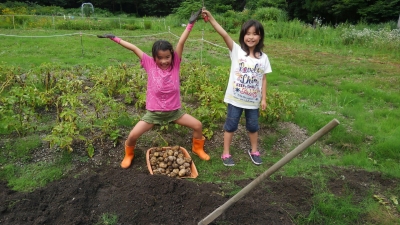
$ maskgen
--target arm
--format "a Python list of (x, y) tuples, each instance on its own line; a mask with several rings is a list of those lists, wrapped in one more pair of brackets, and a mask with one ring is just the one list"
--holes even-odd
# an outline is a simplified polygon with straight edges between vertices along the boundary
[(189, 22), (181, 36), (179, 40), (175, 49), (175, 51), (181, 59), (184, 46), (185, 43), (196, 21), (202, 10), (200, 8), (200, 10), (193, 14), (192, 15), (189, 20)]
[(262, 81), (262, 95), (261, 106), (262, 110), (265, 110), (267, 105), (266, 97), (267, 93), (266, 95), (267, 89), (267, 81), (266, 74), (264, 74)]
[(182, 53), (183, 51), (184, 45), (190, 33), (191, 29), (192, 28), (188, 29), (188, 28), (190, 25), (194, 26), (191, 24), (189, 24), (188, 25), (181, 35), (179, 40), (175, 49), (175, 51), (180, 58), (182, 57)]
[(208, 20), (213, 27), (220, 35), (224, 40), (226, 44), (230, 51), (232, 50), (233, 46), (233, 41), (231, 37), (228, 34), (222, 27), (213, 17), (210, 12), (204, 9), (203, 9), (202, 13), (203, 17), (204, 18), (208, 17)]
[(102, 38), (108, 38), (113, 41), (130, 50), (134, 52), (139, 58), (140, 59), (142, 59), (143, 55), (143, 51), (136, 46), (128, 42), (121, 39), (121, 38), (114, 36), (116, 35), (110, 34), (107, 34), (103, 35), (97, 35), (97, 37)]
[(122, 40), (120, 40), (119, 44), (124, 47), (134, 52), (139, 58), (140, 59), (142, 59), (143, 55), (143, 51), (136, 46), (126, 41)]

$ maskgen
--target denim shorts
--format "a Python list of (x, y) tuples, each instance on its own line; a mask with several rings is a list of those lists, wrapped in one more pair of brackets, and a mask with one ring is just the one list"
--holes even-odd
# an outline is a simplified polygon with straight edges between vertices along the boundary
[(224, 130), (228, 132), (235, 132), (238, 128), (239, 121), (243, 111), (245, 111), (246, 125), (246, 129), (251, 133), (257, 132), (259, 129), (259, 125), (258, 121), (259, 117), (259, 109), (245, 109), (228, 104), (227, 115), (227, 117), (224, 126)]

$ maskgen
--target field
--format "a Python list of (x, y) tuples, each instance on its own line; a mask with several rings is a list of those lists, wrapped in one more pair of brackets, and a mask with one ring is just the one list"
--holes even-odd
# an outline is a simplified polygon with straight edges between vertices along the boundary
[[(224, 76), (229, 67), (229, 56), (220, 37), (203, 24), (194, 30), (185, 46), (182, 88), (185, 110), (202, 120), (207, 137), (206, 148), (213, 159), (205, 163), (193, 156), (200, 175), (195, 180), (188, 180), (148, 175), (144, 154), (148, 148), (160, 145), (181, 145), (190, 150), (191, 131), (171, 125), (154, 129), (143, 136), (138, 142), (133, 166), (126, 170), (120, 169), (123, 141), (131, 128), (143, 112), (140, 93), (144, 93), (139, 63), (135, 55), (110, 41), (96, 38), (99, 31), (74, 32), (62, 30), (0, 30), (1, 38), (1, 93), (3, 111), (7, 105), (5, 99), (11, 99), (12, 87), (7, 82), (19, 84), (16, 77), (27, 79), (38, 76), (37, 89), (45, 89), (41, 76), (52, 75), (66, 87), (98, 87), (92, 84), (100, 80), (110, 93), (113, 76), (130, 82), (114, 84), (118, 94), (109, 94), (123, 106), (115, 115), (107, 109), (99, 112), (107, 114), (111, 122), (102, 117), (101, 122), (95, 121), (100, 129), (87, 128), (90, 121), (78, 113), (75, 118), (82, 120), (76, 125), (82, 130), (73, 130), (86, 137), (69, 143), (60, 141), (55, 132), (57, 113), (55, 109), (42, 107), (38, 109), (40, 116), (20, 126), (14, 125), (14, 130), (5, 128), (17, 117), (4, 113), (1, 120), (2, 152), (0, 156), (0, 191), (0, 224), (195, 224), (208, 215), (293, 149), (334, 118), (340, 120), (340, 125), (323, 137), (236, 203), (212, 224), (312, 224), (398, 224), (400, 220), (398, 200), (400, 196), (399, 117), (399, 90), (400, 58), (398, 49), (334, 42), (336, 33), (321, 29), (311, 30), (305, 27), (304, 36), (293, 38), (266, 38), (264, 51), (269, 55), (273, 71), (268, 77), (269, 96), (282, 100), (281, 108), (290, 109), (296, 105), (294, 116), (284, 110), (281, 118), (270, 117), (262, 119), (259, 142), (264, 165), (254, 166), (246, 154), (249, 143), (243, 123), (234, 137), (232, 152), (237, 165), (231, 168), (224, 167), (219, 159), (222, 150), (225, 107), (220, 108), (225, 84)], [(171, 26), (171, 30), (101, 31), (101, 34), (111, 32), (139, 46), (149, 54), (153, 42), (161, 38), (170, 40), (175, 44), (183, 28)], [(64, 77), (72, 82), (83, 79), (83, 84), (62, 83)], [(128, 83), (134, 93), (121, 91)], [(128, 78), (120, 77), (126, 70)], [(235, 41), (239, 34), (231, 34)], [(97, 139), (98, 133), (107, 134)], [(130, 100), (124, 93), (134, 96)], [(207, 111), (201, 111), (206, 103)], [(84, 108), (76, 108), (81, 113)]]

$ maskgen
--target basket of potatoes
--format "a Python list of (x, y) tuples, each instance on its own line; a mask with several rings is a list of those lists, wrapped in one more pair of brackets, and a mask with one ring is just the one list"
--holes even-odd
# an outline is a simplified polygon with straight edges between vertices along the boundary
[(149, 172), (153, 175), (156, 174), (165, 175), (174, 178), (195, 178), (199, 175), (195, 165), (186, 149), (180, 146), (172, 146), (170, 147), (154, 147), (147, 150), (146, 157), (147, 164)]

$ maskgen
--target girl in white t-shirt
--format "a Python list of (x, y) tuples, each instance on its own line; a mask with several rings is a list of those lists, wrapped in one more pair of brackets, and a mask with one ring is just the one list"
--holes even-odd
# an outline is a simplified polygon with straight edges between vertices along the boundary
[(204, 18), (208, 18), (208, 20), (213, 27), (223, 38), (230, 52), (231, 63), (230, 76), (225, 95), (224, 102), (228, 103), (227, 117), (224, 126), (224, 149), (221, 158), (225, 166), (234, 166), (235, 164), (230, 152), (230, 147), (234, 132), (237, 130), (240, 118), (244, 110), (246, 121), (246, 128), (248, 131), (251, 147), (247, 151), (253, 163), (257, 165), (263, 164), (258, 150), (259, 108), (261, 102), (261, 109), (265, 110), (267, 105), (266, 100), (267, 81), (266, 74), (272, 72), (269, 60), (266, 54), (262, 52), (264, 45), (264, 29), (261, 23), (255, 20), (250, 20), (244, 23), (240, 31), (239, 44), (235, 43), (228, 34), (213, 17), (209, 11), (203, 9), (202, 14)]
[(181, 110), (180, 89), (180, 78), (179, 78), (181, 59), (185, 41), (186, 41), (195, 22), (201, 11), (200, 9), (196, 14), (192, 15), (186, 28), (182, 34), (174, 51), (172, 46), (168, 41), (162, 40), (157, 41), (153, 44), (152, 51), (152, 57), (148, 55), (136, 46), (111, 34), (103, 35), (99, 35), (100, 38), (109, 38), (120, 45), (134, 52), (139, 57), (142, 66), (145, 70), (148, 76), (147, 80), (146, 105), (146, 113), (130, 132), (125, 143), (125, 156), (121, 164), (121, 168), (128, 168), (131, 164), (134, 157), (134, 148), (139, 137), (144, 133), (148, 131), (156, 124), (164, 125), (173, 122), (191, 128), (193, 132), (192, 152), (197, 155), (203, 160), (209, 160), (210, 156), (203, 150), (205, 139), (202, 133), (202, 123), (191, 115), (185, 113)]

